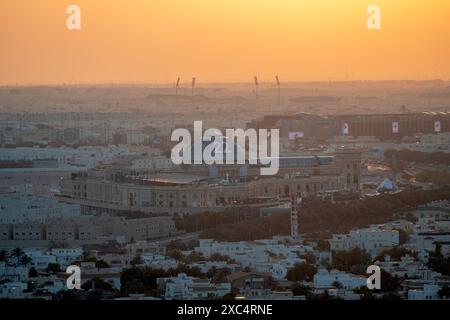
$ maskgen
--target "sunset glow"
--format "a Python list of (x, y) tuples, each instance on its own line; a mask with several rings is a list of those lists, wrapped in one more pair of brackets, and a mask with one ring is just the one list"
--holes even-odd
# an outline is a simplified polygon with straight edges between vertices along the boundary
[[(223, 0), (131, 0), (125, 1), (93, 0), (0, 0), (0, 84), (117, 83), (171, 83), (179, 76), (185, 81), (194, 75), (202, 82), (217, 82), (248, 81), (256, 73), (262, 81), (271, 80), (277, 73), (284, 81), (335, 80), (429, 79), (450, 77), (450, 2), (446, 0), (423, 1), (419, 0)], [(66, 30), (65, 23), (67, 18), (66, 9), (69, 4), (79, 4), (82, 15), (82, 28), (78, 31)], [(380, 5), (382, 12), (382, 29), (375, 31), (367, 30), (367, 7), (373, 3)]]

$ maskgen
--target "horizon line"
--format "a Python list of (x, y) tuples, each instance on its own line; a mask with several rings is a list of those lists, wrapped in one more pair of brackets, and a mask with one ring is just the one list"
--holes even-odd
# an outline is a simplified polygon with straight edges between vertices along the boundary
[[(110, 82), (112, 83), (104, 82), (59, 82), (33, 83), (24, 83), (20, 82), (10, 83), (0, 83), (0, 88), (11, 87), (52, 87), (71, 86), (71, 87), (84, 86), (159, 86), (172, 88), (176, 84), (176, 79), (172, 82), (159, 82), (155, 81), (151, 82)], [(368, 83), (411, 82), (450, 82), (450, 79), (435, 78), (427, 79), (409, 79), (405, 78), (403, 79), (390, 79), (376, 80), (372, 79), (338, 80), (291, 80), (281, 81), (281, 84), (295, 84), (334, 83)], [(211, 81), (205, 80), (205, 81), (196, 82), (202, 84), (209, 86), (212, 85), (249, 85), (254, 86), (254, 82), (250, 80), (246, 82), (242, 81)], [(187, 87), (178, 87), (181, 89), (185, 88), (187, 89), (191, 88), (191, 84), (190, 80), (185, 82), (180, 82), (180, 84), (185, 84)], [(264, 84), (276, 84), (276, 81), (259, 81), (259, 85)]]

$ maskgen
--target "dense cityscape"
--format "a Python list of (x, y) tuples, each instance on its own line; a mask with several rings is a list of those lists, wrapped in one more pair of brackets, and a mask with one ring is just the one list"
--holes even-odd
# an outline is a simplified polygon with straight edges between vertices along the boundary
[(280, 0), (126, 0), (0, 0), (0, 307), (3, 318), (29, 312), (31, 317), (127, 319), (131, 317), (189, 319), (310, 317), (315, 319), (424, 318), (448, 313), (450, 298), (450, 6), (449, 0)]
[[(251, 164), (248, 157), (245, 164), (174, 164), (170, 156), (174, 142), (170, 140), (170, 131), (182, 127), (190, 128), (199, 114), (221, 129), (234, 122), (235, 113), (223, 114), (220, 125), (213, 121), (227, 97), (216, 98), (217, 89), (201, 88), (203, 95), (169, 95), (166, 88), (97, 88), (93, 87), (39, 88), (6, 87), (1, 90), (0, 165), (1, 200), (0, 223), (0, 297), (8, 299), (107, 299), (126, 300), (187, 299), (269, 299), (273, 300), (372, 299), (448, 299), (450, 283), (450, 114), (435, 107), (427, 111), (409, 110), (401, 105), (397, 113), (349, 113), (344, 106), (339, 114), (329, 115), (326, 110), (339, 107), (349, 90), (363, 91), (357, 83), (318, 84), (290, 84), (290, 93), (279, 97), (267, 88), (257, 98), (243, 95), (240, 102), (261, 109), (258, 116), (245, 115), (239, 120), (243, 129), (280, 128), (279, 170), (276, 175), (260, 176), (260, 164)], [(90, 112), (85, 110), (103, 98), (105, 90), (119, 97), (116, 112)], [(81, 267), (80, 290), (68, 290), (66, 268), (73, 265)], [(381, 289), (367, 290), (368, 265), (381, 267)], [(417, 94), (431, 90), (446, 90), (443, 82), (414, 83)], [(78, 114), (64, 110), (70, 95), (79, 92)], [(60, 110), (45, 112), (42, 96), (61, 101)], [(368, 109), (374, 101), (361, 98), (352, 109)], [(126, 102), (138, 92), (150, 94), (132, 102), (134, 109)], [(235, 88), (223, 88), (221, 95), (232, 96), (236, 101)], [(33, 113), (25, 110), (30, 97), (36, 97)], [(307, 91), (324, 91), (318, 94), (298, 96), (302, 86)], [(12, 104), (23, 110), (19, 113), (7, 112)], [(161, 115), (150, 105), (165, 105)], [(398, 91), (409, 90), (408, 83), (398, 84)]]

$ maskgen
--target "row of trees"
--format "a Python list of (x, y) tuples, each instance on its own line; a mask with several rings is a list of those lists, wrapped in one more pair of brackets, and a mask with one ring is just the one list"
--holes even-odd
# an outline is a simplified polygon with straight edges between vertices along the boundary
[(0, 250), (0, 262), (4, 262), (8, 266), (17, 266), (21, 265), (28, 266), (32, 260), (29, 256), (27, 256), (21, 248), (15, 248), (10, 251), (2, 250)]
[[(366, 227), (372, 224), (384, 223), (395, 218), (397, 214), (401, 213), (432, 201), (450, 199), (450, 187), (447, 186), (437, 190), (409, 190), (394, 194), (385, 194), (375, 197), (366, 198), (358, 201), (334, 204), (328, 203), (319, 203), (301, 208), (299, 215), (299, 226), (300, 232), (315, 238), (327, 238), (333, 233), (346, 233), (352, 229)], [(200, 238), (211, 238), (222, 241), (243, 241), (267, 238), (276, 235), (288, 235), (290, 231), (290, 225), (289, 214), (278, 214), (267, 217), (255, 217), (235, 223), (228, 222), (225, 213), (220, 214), (214, 213), (203, 213), (186, 218), (190, 225), (201, 224), (204, 228)], [(218, 215), (218, 220), (224, 223), (210, 223), (214, 220), (214, 215)], [(183, 222), (181, 225), (189, 225)]]
[(424, 170), (419, 173), (416, 176), (417, 181), (427, 183), (432, 183), (437, 186), (441, 187), (450, 185), (450, 174), (445, 171), (440, 171)]
[(389, 149), (384, 152), (384, 157), (390, 161), (394, 156), (398, 160), (408, 163), (414, 162), (426, 164), (436, 164), (448, 166), (450, 165), (450, 154), (445, 153), (441, 152), (434, 152), (432, 153), (416, 151), (406, 150), (397, 150)]

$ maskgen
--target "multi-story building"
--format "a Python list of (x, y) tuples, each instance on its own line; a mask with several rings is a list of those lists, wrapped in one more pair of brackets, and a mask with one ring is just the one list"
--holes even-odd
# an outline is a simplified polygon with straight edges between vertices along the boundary
[(350, 135), (355, 137), (364, 136), (373, 136), (385, 140), (396, 140), (406, 136), (411, 136), (418, 133), (431, 134), (450, 131), (450, 112), (425, 112), (421, 113), (385, 114), (374, 114), (322, 116), (302, 113), (293, 116), (289, 115), (278, 116), (276, 115), (265, 116), (261, 119), (256, 120), (247, 124), (248, 128), (280, 128), (280, 139), (298, 139), (324, 141), (334, 136), (345, 135)]
[(216, 166), (196, 165), (186, 167), (175, 167), (169, 171), (148, 176), (117, 172), (106, 172), (92, 171), (87, 173), (72, 175), (71, 179), (63, 179), (62, 186), (61, 199), (67, 202), (80, 204), (83, 212), (112, 213), (126, 213), (132, 211), (154, 213), (187, 214), (208, 211), (218, 211), (234, 207), (263, 207), (277, 204), (279, 198), (288, 198), (291, 193), (295, 192), (299, 195), (312, 195), (320, 193), (342, 191), (359, 192), (361, 176), (361, 155), (357, 150), (338, 150), (335, 155), (319, 156), (300, 156), (280, 157), (280, 167), (278, 175), (270, 176), (259, 176), (260, 167), (250, 166), (243, 170), (243, 166), (232, 165)]
[(50, 242), (82, 243), (97, 242), (103, 239), (116, 239), (123, 238), (123, 241), (155, 239), (176, 234), (176, 229), (172, 217), (166, 216), (156, 216), (147, 218), (131, 219), (127, 219), (123, 217), (89, 217), (83, 216), (76, 219), (67, 219), (49, 220), (45, 223), (6, 224), (0, 225), (0, 239), (13, 245), (15, 241), (29, 242), (38, 241)]
[(44, 222), (48, 219), (60, 217), (63, 218), (79, 216), (80, 212), (80, 208), (79, 205), (68, 204), (60, 202), (51, 197), (37, 196), (24, 193), (5, 193), (0, 195), (0, 224), (5, 224), (9, 223), (13, 224), (29, 222)]

